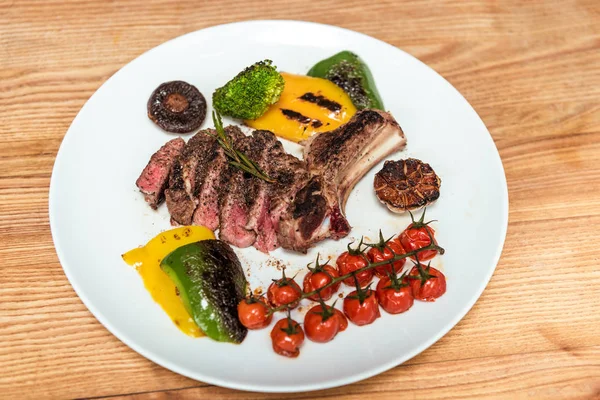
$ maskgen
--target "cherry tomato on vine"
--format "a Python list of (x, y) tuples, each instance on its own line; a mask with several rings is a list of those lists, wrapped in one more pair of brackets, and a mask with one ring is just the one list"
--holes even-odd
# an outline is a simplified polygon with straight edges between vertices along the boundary
[(271, 336), (273, 349), (276, 353), (284, 356), (294, 358), (298, 356), (300, 352), (300, 347), (304, 341), (305, 335), (303, 330), (297, 322), (291, 319), (291, 318), (288, 314), (288, 317), (278, 321), (271, 332)]
[(388, 277), (381, 278), (376, 288), (377, 300), (381, 307), (387, 312), (391, 314), (396, 314), (404, 312), (411, 308), (414, 302), (414, 299), (411, 287), (404, 273), (399, 279), (395, 273), (389, 273)]
[(238, 317), (243, 326), (249, 329), (261, 329), (269, 325), (272, 319), (272, 314), (268, 314), (268, 310), (267, 306), (261, 298), (250, 297), (244, 299), (239, 303), (237, 308), (238, 312)]
[(345, 316), (332, 306), (327, 306), (321, 300), (321, 304), (315, 306), (310, 309), (305, 316), (304, 323), (304, 329), (307, 337), (313, 341), (323, 343), (331, 341), (336, 336), (338, 332), (345, 330), (347, 326), (347, 321)]
[(273, 307), (278, 307), (284, 305), (288, 305), (292, 309), (298, 306), (300, 297), (302, 293), (302, 290), (293, 278), (287, 278), (285, 275), (285, 271), (284, 269), (282, 278), (273, 281), (268, 288), (267, 293), (268, 302)]
[[(303, 282), (303, 289), (304, 293), (309, 293), (317, 289), (322, 288), (332, 282), (332, 280), (339, 277), (338, 271), (333, 267), (327, 264), (321, 266), (317, 257), (316, 263), (314, 268), (309, 267), (309, 271), (306, 275)], [(322, 300), (329, 300), (339, 289), (341, 282), (337, 283), (319, 291), (319, 293), (308, 297), (310, 300), (319, 301), (319, 294)]]
[(340, 310), (336, 308), (335, 311), (335, 313), (339, 321), (339, 328), (338, 333), (344, 331), (348, 326), (348, 320), (346, 316)]
[[(351, 243), (347, 245), (348, 250), (344, 252), (337, 258), (336, 263), (340, 276), (345, 275), (365, 267), (368, 265), (368, 260), (361, 248), (363, 244), (361, 239), (361, 241), (355, 249), (351, 247)], [(373, 270), (369, 269), (355, 274), (361, 287), (365, 286), (371, 282), (373, 277)], [(343, 280), (344, 283), (349, 286), (354, 286), (355, 284), (353, 277), (350, 277)]]
[(410, 271), (409, 276), (410, 284), (414, 298), (418, 300), (431, 302), (443, 295), (446, 291), (446, 279), (443, 273), (430, 266), (424, 267), (417, 261), (415, 267)]
[(362, 290), (359, 284), (355, 281), (357, 289), (349, 294), (344, 298), (343, 307), (344, 313), (350, 321), (359, 326), (370, 324), (380, 317), (379, 305), (374, 291), (368, 288)]
[[(389, 240), (385, 241), (380, 229), (379, 235), (381, 240), (376, 244), (368, 245), (371, 247), (367, 253), (367, 257), (371, 263), (379, 263), (391, 260), (394, 256), (403, 254), (406, 252), (398, 239)], [(380, 278), (386, 277), (389, 272), (399, 273), (402, 270), (406, 260), (404, 258), (394, 262), (391, 264), (385, 264), (374, 268), (374, 274)]]
[[(424, 223), (425, 211), (424, 210), (418, 221), (415, 221), (411, 213), (413, 221), (399, 236), (399, 240), (406, 252), (414, 251), (430, 245), (432, 241), (431, 240), (433, 237), (433, 244), (437, 245), (437, 242), (434, 237), (435, 233), (434, 229), (428, 226), (428, 222)], [(420, 252), (415, 256), (411, 256), (411, 258), (421, 261), (431, 260), (439, 251), (432, 249)]]

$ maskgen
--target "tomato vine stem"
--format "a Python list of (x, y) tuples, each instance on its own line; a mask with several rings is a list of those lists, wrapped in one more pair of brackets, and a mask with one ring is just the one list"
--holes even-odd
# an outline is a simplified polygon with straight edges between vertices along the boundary
[[(330, 282), (322, 287), (306, 293), (303, 292), (299, 298), (292, 303), (294, 303), (315, 295), (319, 294), (320, 291), (335, 285), (335, 284), (362, 272), (384, 265), (391, 265), (395, 262), (409, 257), (414, 256), (423, 251), (432, 250), (436, 250), (440, 255), (444, 254), (445, 250), (435, 243), (431, 234), (427, 230), (431, 240), (429, 245), (424, 247), (401, 254), (394, 255), (394, 257), (382, 262), (372, 263), (365, 257), (367, 264), (366, 266), (350, 273), (335, 278)], [(286, 304), (269, 309), (268, 316), (278, 311), (289, 310), (289, 304)]]

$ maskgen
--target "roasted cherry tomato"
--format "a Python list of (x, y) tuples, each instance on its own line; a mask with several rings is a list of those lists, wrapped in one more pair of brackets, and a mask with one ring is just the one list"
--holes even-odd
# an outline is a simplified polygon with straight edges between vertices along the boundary
[[(340, 276), (356, 271), (368, 265), (368, 261), (361, 248), (363, 244), (362, 239), (356, 249), (352, 249), (351, 244), (347, 245), (348, 250), (340, 255), (337, 259), (336, 263)], [(358, 273), (354, 276), (356, 276), (361, 287), (368, 285), (372, 281), (373, 275), (373, 270), (369, 269)], [(352, 276), (342, 281), (349, 286), (353, 286), (356, 284)]]
[[(327, 264), (321, 266), (317, 257), (315, 268), (309, 268), (310, 271), (306, 274), (303, 283), (303, 289), (304, 293), (308, 293), (323, 287), (339, 276), (338, 271), (333, 267)], [(339, 289), (341, 282), (340, 282), (321, 290), (319, 293), (308, 297), (310, 300), (319, 301), (319, 294), (321, 299), (326, 301), (332, 297)]]
[(339, 326), (338, 333), (344, 331), (348, 326), (348, 320), (346, 316), (339, 310), (336, 307), (335, 312), (335, 313), (337, 317), (339, 320)]
[[(437, 245), (437, 242), (434, 237), (435, 233), (434, 229), (428, 226), (424, 221), (425, 212), (424, 210), (422, 215), (418, 221), (414, 221), (400, 234), (399, 239), (400, 242), (406, 252), (414, 251), (430, 245), (431, 243), (431, 238), (433, 238), (433, 243)], [(425, 250), (418, 253), (417, 256), (411, 256), (411, 258), (421, 261), (425, 261), (433, 258), (439, 252), (436, 250)]]
[(292, 309), (296, 307), (299, 303), (299, 299), (302, 293), (302, 290), (293, 278), (286, 278), (284, 269), (282, 278), (277, 280), (273, 280), (267, 291), (267, 296), (269, 304), (273, 307), (278, 307), (287, 304)]
[[(368, 245), (372, 247), (367, 253), (367, 257), (371, 263), (379, 263), (387, 261), (391, 259), (396, 255), (400, 255), (405, 253), (403, 246), (398, 239), (390, 240), (385, 241), (380, 230), (379, 234), (380, 238), (378, 244)], [(397, 273), (401, 271), (405, 263), (406, 259), (401, 259), (389, 264), (382, 265), (374, 268), (374, 274), (380, 278), (386, 277), (388, 273), (392, 272), (392, 264), (393, 266), (393, 273)]]
[(411, 308), (414, 302), (412, 290), (407, 278), (403, 275), (399, 279), (395, 273), (389, 273), (388, 277), (381, 278), (376, 288), (377, 300), (381, 307), (387, 312), (391, 314), (396, 314), (404, 312)]
[(304, 323), (304, 327), (306, 335), (312, 341), (323, 343), (331, 341), (338, 333), (347, 327), (347, 318), (332, 306), (328, 306), (321, 302), (322, 303), (310, 309), (305, 316)]
[(357, 284), (357, 289), (345, 297), (343, 304), (343, 309), (345, 314), (351, 322), (360, 326), (370, 324), (376, 319), (380, 317), (379, 305), (374, 291), (368, 288), (366, 290), (360, 288)]
[(414, 298), (423, 301), (434, 301), (446, 292), (446, 278), (441, 272), (434, 268), (429, 266), (425, 267), (418, 262), (410, 272), (409, 276), (410, 284)]
[(271, 336), (273, 349), (276, 353), (284, 356), (294, 358), (298, 356), (300, 352), (299, 348), (304, 341), (305, 336), (303, 331), (299, 324), (288, 315), (288, 317), (278, 321), (271, 332)]
[(261, 298), (251, 297), (242, 300), (238, 305), (238, 317), (243, 326), (249, 329), (261, 329), (269, 325), (272, 319), (272, 314), (268, 314), (267, 306)]

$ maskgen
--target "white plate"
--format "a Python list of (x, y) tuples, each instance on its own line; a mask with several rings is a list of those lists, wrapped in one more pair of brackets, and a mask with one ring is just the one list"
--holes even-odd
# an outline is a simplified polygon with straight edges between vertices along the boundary
[[(445, 80), (421, 62), (393, 46), (364, 35), (336, 27), (295, 21), (253, 21), (213, 27), (177, 38), (142, 55), (118, 71), (90, 98), (73, 122), (64, 139), (55, 163), (50, 190), (50, 222), (57, 252), (68, 279), (84, 303), (103, 325), (131, 348), (155, 362), (185, 376), (221, 386), (245, 390), (289, 392), (321, 389), (355, 382), (394, 367), (423, 351), (444, 335), (468, 312), (487, 284), (498, 262), (507, 229), (508, 200), (507, 188), (501, 160), (486, 127), (465, 99)], [(417, 157), (430, 163), (442, 179), (441, 199), (427, 211), (434, 224), (439, 242), (447, 253), (432, 262), (447, 275), (448, 292), (435, 303), (416, 303), (409, 312), (395, 316), (384, 314), (374, 324), (360, 328), (352, 325), (328, 344), (305, 343), (297, 360), (275, 355), (270, 346), (269, 329), (251, 332), (242, 345), (217, 343), (206, 338), (191, 339), (180, 332), (147, 293), (137, 272), (122, 261), (120, 254), (143, 243), (156, 234), (170, 227), (165, 206), (155, 213), (146, 206), (134, 183), (152, 153), (172, 136), (158, 129), (146, 116), (146, 102), (153, 89), (164, 81), (179, 79), (195, 84), (209, 101), (213, 90), (255, 61), (271, 58), (280, 70), (303, 74), (316, 62), (346, 48), (357, 53), (369, 64), (386, 106), (403, 128), (409, 142), (406, 150), (389, 158)], [(385, 210), (376, 200), (371, 186), (376, 167), (354, 188), (347, 206), (348, 219), (354, 227), (349, 238), (365, 235), (373, 239), (380, 227), (386, 236), (400, 232), (409, 222), (408, 216), (398, 216)], [(252, 287), (264, 286), (280, 273), (252, 248), (237, 252), (251, 275)], [(288, 263), (291, 274), (302, 269), (318, 253), (332, 256), (342, 251), (348, 240), (322, 242), (305, 257), (278, 250), (272, 254)], [(296, 145), (286, 144), (288, 150), (297, 151)], [(208, 118), (202, 127), (212, 125)]]

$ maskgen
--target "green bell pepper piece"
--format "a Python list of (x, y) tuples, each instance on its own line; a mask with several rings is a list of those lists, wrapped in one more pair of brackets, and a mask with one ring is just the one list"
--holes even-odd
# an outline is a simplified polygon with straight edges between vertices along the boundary
[(334, 55), (315, 64), (308, 72), (308, 76), (323, 78), (331, 81), (341, 88), (347, 93), (358, 110), (369, 108), (377, 109), (385, 111), (384, 106), (376, 86), (372, 75), (367, 65), (362, 61), (358, 55), (349, 51), (343, 51)]
[(240, 262), (230, 246), (220, 240), (204, 240), (179, 247), (164, 258), (161, 263), (161, 268), (174, 282), (185, 307), (201, 330), (208, 336), (216, 341), (241, 343), (247, 334), (247, 330), (238, 320), (237, 305), (245, 297), (246, 281)]

